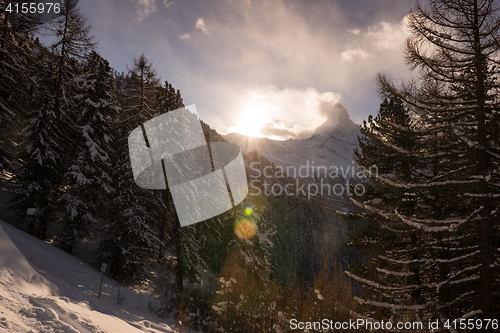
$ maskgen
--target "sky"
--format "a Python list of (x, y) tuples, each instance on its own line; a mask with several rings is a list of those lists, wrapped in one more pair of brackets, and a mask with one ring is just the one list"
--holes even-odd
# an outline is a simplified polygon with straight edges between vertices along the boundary
[(403, 55), (403, 44), (408, 35), (405, 17), (414, 5), (414, 0), (90, 0), (80, 0), (79, 7), (92, 26), (92, 33), (98, 42), (98, 51), (116, 70), (126, 72), (129, 65), (143, 53), (153, 64), (162, 80), (167, 81), (180, 90), (186, 105), (195, 104), (201, 118), (220, 133), (238, 132), (243, 134), (282, 140), (307, 138), (328, 116), (320, 106), (329, 103), (341, 102), (348, 110), (352, 120), (359, 124), (371, 114), (375, 115), (381, 102), (376, 89), (375, 74), (386, 73), (397, 80), (409, 76)]

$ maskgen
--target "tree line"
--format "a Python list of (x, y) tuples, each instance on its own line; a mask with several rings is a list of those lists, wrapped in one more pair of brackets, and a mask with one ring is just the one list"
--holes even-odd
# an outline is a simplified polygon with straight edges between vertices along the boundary
[[(1, 48), (0, 123), (1, 130), (0, 153), (2, 187), (9, 191), (9, 200), (6, 205), (12, 215), (11, 220), (38, 238), (49, 241), (69, 253), (76, 254), (77, 247), (83, 240), (93, 240), (99, 244), (94, 254), (95, 266), (107, 262), (110, 276), (120, 281), (134, 284), (149, 280), (152, 264), (171, 265), (176, 279), (176, 290), (182, 291), (186, 280), (195, 283), (221, 272), (225, 261), (234, 250), (252, 258), (264, 280), (278, 279), (282, 286), (289, 284), (304, 258), (299, 226), (289, 207), (298, 205), (278, 198), (250, 197), (232, 211), (191, 226), (180, 228), (170, 191), (141, 189), (135, 183), (129, 158), (127, 139), (131, 131), (155, 116), (184, 106), (180, 91), (167, 81), (161, 81), (152, 63), (143, 55), (134, 60), (127, 73), (119, 73), (98, 53), (86, 19), (77, 8), (66, 4), (62, 6), (63, 16), (41, 27), (53, 37), (52, 45), (45, 45), (33, 37), (35, 33), (31, 19), (22, 15), (4, 15), (0, 17), (2, 30)], [(244, 218), (252, 218), (258, 224), (258, 232), (252, 240), (242, 240), (235, 236), (233, 224)], [(225, 141), (218, 133), (202, 121), (201, 125), (207, 141)], [(263, 157), (255, 152), (244, 159), (262, 161)], [(318, 220), (320, 212), (302, 214), (312, 220)], [(244, 215), (245, 206), (254, 206), (252, 217)], [(2, 14), (10, 1), (1, 3)], [(293, 222), (293, 228), (284, 224), (285, 219)], [(273, 242), (287, 245), (283, 247), (273, 246)], [(215, 292), (215, 277), (210, 292)]]
[[(139, 281), (145, 278), (147, 263), (153, 258), (162, 259), (162, 250), (179, 244), (167, 244), (168, 234), (180, 231), (172, 212), (171, 199), (135, 186), (128, 155), (127, 138), (131, 130), (157, 115), (184, 106), (180, 91), (166, 81), (162, 83), (152, 65), (144, 55), (134, 60), (127, 74), (114, 72), (108, 61), (98, 54), (86, 18), (67, 2), (61, 8), (63, 15), (42, 27), (54, 40), (51, 45), (43, 45), (35, 35), (33, 18), (19, 14), (9, 14), (4, 10), (11, 1), (3, 1), (2, 6), (0, 53), (0, 123), (2, 139), (0, 143), (0, 158), (3, 185), (11, 192), (7, 206), (19, 224), (25, 227), (29, 233), (43, 240), (54, 239), (56, 246), (73, 254), (79, 242), (98, 232), (102, 239), (96, 254), (96, 261), (110, 263), (113, 276), (128, 281)], [(54, 220), (58, 222), (58, 231), (54, 227)]]
[[(199, 282), (211, 271), (225, 277), (215, 281), (211, 296), (227, 330), (243, 329), (235, 321), (255, 323), (253, 315), (223, 310), (222, 305), (250, 304), (252, 312), (255, 301), (242, 285), (254, 284), (256, 289), (266, 289), (270, 306), (274, 301), (288, 319), (296, 316), (295, 303), (306, 293), (312, 310), (330, 287), (315, 294), (314, 284), (324, 278), (328, 287), (332, 281), (308, 260), (316, 238), (306, 235), (327, 215), (311, 203), (303, 204), (292, 198), (255, 196), (244, 203), (254, 207), (253, 219), (260, 225), (257, 236), (251, 240), (238, 240), (232, 231), (234, 222), (246, 217), (239, 211), (224, 214), (207, 222), (179, 229), (169, 191), (144, 190), (135, 185), (128, 155), (127, 138), (129, 133), (148, 119), (183, 106), (182, 94), (167, 82), (162, 82), (144, 54), (134, 60), (127, 73), (118, 73), (97, 53), (88, 24), (77, 8), (62, 6), (64, 15), (45, 27), (54, 38), (53, 44), (46, 46), (33, 39), (33, 26), (28, 16), (3, 14), (0, 19), (0, 165), (2, 185), (10, 191), (8, 206), (16, 220), (32, 234), (42, 239), (53, 239), (57, 246), (72, 254), (81, 240), (100, 235), (99, 247), (95, 254), (96, 262), (110, 263), (112, 277), (134, 283), (148, 278), (150, 263), (163, 261), (167, 250), (176, 254), (176, 287), (182, 291), (184, 278)], [(384, 74), (377, 75), (378, 89), (383, 101), (376, 116), (370, 116), (361, 128), (360, 147), (355, 153), (357, 163), (368, 171), (375, 164), (379, 174), (371, 174), (365, 185), (368, 190), (362, 201), (352, 196), (351, 201), (359, 210), (355, 217), (363, 220), (347, 245), (363, 251), (363, 264), (350, 266), (346, 273), (355, 283), (353, 297), (357, 305), (354, 310), (344, 296), (329, 300), (349, 317), (354, 315), (382, 320), (427, 322), (436, 319), (443, 325), (453, 319), (498, 319), (500, 299), (499, 291), (500, 109), (498, 94), (500, 22), (496, 2), (492, 0), (428, 0), (424, 6), (418, 2), (408, 16), (411, 35), (404, 46), (407, 64), (419, 75), (408, 83), (398, 83)], [(207, 141), (223, 140), (213, 129), (202, 123)], [(246, 156), (246, 161), (263, 161), (263, 156), (253, 153)], [(341, 286), (351, 295), (348, 284), (335, 275)], [(472, 329), (492, 332), (495, 328), (483, 326)], [(3, 1), (0, 6), (3, 13), (11, 1)], [(308, 281), (298, 283), (297, 272)], [(235, 288), (228, 295), (227, 281)], [(59, 230), (52, 230), (56, 220)]]

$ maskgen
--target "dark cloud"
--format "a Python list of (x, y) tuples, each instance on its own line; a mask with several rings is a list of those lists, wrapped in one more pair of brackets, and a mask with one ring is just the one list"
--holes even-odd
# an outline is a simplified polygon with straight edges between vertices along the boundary
[(347, 20), (356, 27), (363, 28), (376, 24), (381, 21), (391, 22), (392, 21), (398, 22), (408, 13), (415, 3), (415, 0), (347, 0), (345, 1), (337, 1), (341, 10), (345, 13)]
[[(406, 74), (401, 50), (405, 35), (401, 20), (412, 6), (414, 1), (398, 0), (349, 1), (219, 0), (208, 1), (198, 0), (167, 1), (159, 0), (87, 0), (80, 2), (80, 6), (94, 27), (93, 33), (100, 41), (100, 52), (117, 70), (126, 70), (125, 65), (143, 53), (153, 62), (163, 80), (167, 80), (182, 92), (186, 104), (196, 104), (201, 117), (221, 132), (227, 132), (228, 128), (238, 126), (250, 90), (265, 96), (287, 91), (289, 104), (282, 102), (279, 107), (291, 106), (300, 97), (307, 97), (306, 89), (313, 87), (317, 92), (341, 94), (344, 105), (348, 108), (352, 119), (358, 122), (377, 111), (379, 103), (374, 78), (377, 72), (387, 72), (396, 78)], [(282, 125), (268, 125), (262, 130), (276, 134), (299, 135), (294, 125), (304, 123), (304, 113), (324, 118), (316, 108), (292, 113), (284, 109), (266, 119), (278, 119)], [(313, 122), (309, 118), (304, 128), (309, 128)], [(139, 8), (149, 8), (147, 13)]]

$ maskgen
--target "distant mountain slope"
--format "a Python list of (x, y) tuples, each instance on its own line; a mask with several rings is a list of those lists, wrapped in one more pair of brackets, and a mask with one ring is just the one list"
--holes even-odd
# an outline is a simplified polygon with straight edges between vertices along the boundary
[(276, 165), (284, 167), (291, 166), (299, 167), (303, 165), (307, 165), (311, 167), (325, 166), (326, 168), (335, 167), (344, 170), (352, 170), (354, 155), (354, 149), (359, 147), (357, 137), (360, 133), (360, 127), (353, 122), (350, 118), (347, 110), (342, 104), (338, 103), (331, 107), (327, 120), (315, 130), (314, 134), (310, 138), (298, 140), (291, 139), (284, 141), (279, 141), (262, 138), (247, 137), (238, 133), (231, 133), (224, 136), (226, 140), (238, 144), (245, 153), (255, 150), (264, 156)]

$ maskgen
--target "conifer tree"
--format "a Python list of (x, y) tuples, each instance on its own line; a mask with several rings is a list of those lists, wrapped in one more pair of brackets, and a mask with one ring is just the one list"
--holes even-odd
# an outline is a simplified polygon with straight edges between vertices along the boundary
[(161, 195), (150, 190), (140, 188), (136, 185), (132, 171), (128, 148), (128, 137), (132, 130), (140, 126), (147, 120), (152, 118), (155, 113), (154, 106), (154, 96), (159, 80), (153, 66), (143, 54), (138, 59), (134, 59), (134, 65), (129, 71), (129, 81), (125, 84), (121, 98), (122, 104), (118, 124), (119, 128), (116, 153), (116, 160), (112, 175), (115, 185), (115, 192), (113, 202), (113, 214), (108, 224), (104, 228), (106, 238), (102, 241), (96, 254), (97, 260), (111, 265), (111, 271), (114, 276), (123, 280), (138, 281), (147, 278), (147, 268), (151, 261), (157, 258), (161, 242), (158, 236), (157, 221), (159, 215), (163, 212), (161, 205)]
[(125, 113), (139, 117), (143, 122), (146, 120), (151, 119), (156, 112), (155, 107), (155, 94), (158, 89), (160, 80), (157, 75), (152, 63), (143, 54), (137, 59), (133, 58), (133, 66), (129, 70), (130, 81), (125, 93), (125, 99), (123, 107)]
[(165, 81), (164, 85), (158, 88), (156, 94), (156, 99), (158, 111), (161, 114), (170, 111), (175, 110), (184, 106), (183, 100), (181, 95), (180, 90), (175, 90), (171, 83)]
[[(498, 273), (498, 219), (500, 167), (500, 148), (498, 144), (498, 99), (494, 98), (497, 91), (500, 19), (494, 2), (489, 0), (474, 0), (460, 1), (430, 0), (427, 8), (418, 3), (409, 15), (409, 25), (412, 33), (405, 45), (406, 60), (412, 70), (419, 69), (420, 79), (397, 87), (384, 75), (377, 76), (381, 96), (401, 98), (410, 107), (413, 128), (397, 126), (398, 130), (410, 133), (418, 137), (417, 145), (411, 150), (400, 144), (394, 144), (381, 135), (374, 136), (385, 147), (417, 161), (409, 179), (395, 173), (371, 179), (382, 185), (391, 193), (401, 193), (399, 201), (409, 192), (412, 196), (410, 209), (383, 199), (364, 203), (356, 202), (359, 206), (383, 219), (387, 229), (400, 224), (401, 240), (408, 239), (410, 252), (421, 250), (418, 258), (409, 256), (403, 258), (397, 248), (387, 250), (377, 258), (400, 268), (391, 270), (381, 267), (379, 272), (390, 275), (404, 277), (402, 267), (416, 279), (416, 265), (419, 273), (418, 280), (406, 285), (406, 295), (412, 296), (412, 310), (440, 318), (445, 324), (448, 319), (473, 317), (489, 319), (498, 314)], [(376, 289), (375, 297), (381, 297), (388, 291), (395, 290), (390, 282), (381, 283), (357, 277), (359, 281)], [(392, 302), (359, 299), (360, 303), (397, 310), (396, 298), (392, 296)], [(492, 332), (493, 328), (483, 326), (482, 331)]]
[[(87, 18), (80, 12), (78, 7), (74, 7), (71, 0), (64, 0), (61, 10), (63, 14), (53, 21), (49, 23), (48, 29), (55, 39), (55, 42), (51, 45), (52, 51), (56, 56), (53, 60), (57, 65), (57, 77), (58, 97), (65, 102), (70, 98), (68, 89), (72, 87), (73, 78), (77, 74), (76, 69), (78, 62), (74, 59), (81, 59), (86, 53), (94, 48), (95, 44), (93, 37), (90, 33), (91, 26), (87, 23)], [(65, 104), (61, 103), (61, 108)]]
[[(158, 259), (160, 262), (163, 258), (163, 254), (167, 243), (172, 244), (169, 239), (175, 238), (176, 245), (174, 246), (178, 249), (180, 248), (180, 244), (179, 244), (181, 236), (179, 228), (175, 210), (173, 204), (173, 200), (167, 189), (167, 191), (162, 191), (162, 194), (158, 193), (159, 198), (161, 198), (161, 202), (158, 203), (163, 211), (157, 220), (157, 227), (159, 236), (161, 241)], [(171, 84), (165, 81), (164, 85), (156, 88), (154, 101), (154, 107), (157, 114), (161, 114), (178, 109), (184, 106), (183, 100), (180, 91), (175, 89)], [(174, 230), (174, 233), (180, 237), (173, 237), (172, 230)]]
[(83, 73), (74, 78), (75, 86), (75, 109), (80, 110), (77, 121), (77, 130), (78, 136), (75, 140), (77, 151), (76, 159), (69, 168), (66, 174), (66, 190), (59, 200), (65, 208), (65, 214), (63, 218), (63, 224), (58, 236), (58, 245), (66, 251), (71, 253), (79, 241), (89, 236), (91, 231), (96, 230), (98, 217), (106, 217), (107, 207), (114, 192), (111, 176), (112, 170), (112, 159), (114, 155), (115, 129), (112, 123), (116, 117), (118, 109), (114, 88), (113, 76), (108, 62), (94, 51), (86, 56), (82, 69)]
[[(156, 224), (160, 240), (160, 244), (159, 259), (161, 260), (164, 254), (164, 250), (168, 248), (177, 254), (176, 267), (176, 283), (178, 290), (182, 292), (184, 288), (184, 270), (192, 273), (190, 277), (199, 276), (200, 271), (204, 270), (206, 264), (197, 254), (200, 247), (200, 241), (197, 237), (196, 226), (191, 226), (187, 228), (182, 232), (179, 220), (174, 206), (173, 199), (167, 185), (167, 189), (156, 197), (161, 200), (156, 204), (164, 212), (157, 219)], [(180, 91), (175, 89), (171, 84), (165, 81), (164, 85), (157, 87), (154, 98), (156, 113), (161, 114), (178, 109), (184, 106), (183, 100)], [(191, 258), (183, 258), (186, 256)]]
[[(16, 146), (20, 149), (17, 153), (21, 166), (15, 178), (16, 185), (12, 193), (11, 204), (16, 213), (17, 219), (23, 221), (27, 219), (27, 214), (29, 210), (29, 230), (41, 238), (49, 237), (47, 230), (50, 222), (54, 220), (54, 206), (61, 193), (65, 169), (73, 158), (76, 151), (75, 143), (72, 139), (76, 129), (75, 109), (72, 103), (74, 94), (71, 90), (73, 79), (79, 69), (78, 61), (73, 58), (93, 45), (84, 17), (66, 1), (62, 9), (65, 13), (63, 17), (51, 24), (56, 41), (52, 48), (52, 52), (48, 52), (44, 47), (38, 44), (37, 57), (32, 62), (34, 84), (30, 90), (31, 95), (27, 113), (28, 123), (23, 133), (22, 143)], [(21, 92), (20, 98), (25, 95)]]
[(28, 126), (23, 130), (23, 139), (18, 148), (18, 159), (23, 162), (11, 182), (16, 185), (12, 188), (9, 204), (19, 222), (28, 221), (28, 232), (42, 239), (47, 239), (49, 223), (55, 219), (56, 201), (60, 192), (57, 186), (60, 176), (64, 171), (63, 167), (64, 151), (62, 143), (67, 140), (58, 125), (59, 116), (55, 110), (56, 98), (53, 93), (55, 88), (52, 67), (47, 62), (41, 61), (40, 64), (45, 64), (45, 68), (39, 68), (39, 76), (38, 87), (31, 101), (27, 115)]
[(385, 319), (395, 317), (399, 320), (410, 312), (417, 313), (424, 319), (431, 314), (422, 305), (421, 267), (411, 261), (424, 255), (425, 249), (420, 248), (422, 243), (421, 234), (417, 228), (410, 226), (390, 214), (394, 210), (407, 214), (414, 214), (416, 192), (410, 188), (399, 188), (381, 181), (381, 178), (410, 184), (415, 182), (415, 173), (419, 166), (418, 160), (412, 155), (421, 142), (413, 131), (415, 127), (411, 112), (399, 97), (385, 98), (375, 119), (371, 116), (364, 122), (359, 139), (360, 149), (355, 151), (356, 160), (361, 167), (371, 171), (370, 181), (364, 184), (367, 189), (363, 203), (353, 200), (356, 204), (364, 209), (361, 215), (367, 223), (351, 237), (350, 244), (363, 251), (367, 262), (364, 267), (358, 267), (350, 270), (347, 275), (364, 284), (363, 298), (357, 299), (362, 305), (360, 311), (372, 313)]
[[(96, 44), (90, 31), (91, 27), (88, 23), (86, 17), (80, 12), (79, 8), (74, 6), (74, 1), (70, 0), (63, 0), (61, 10), (62, 15), (47, 24), (47, 29), (55, 41), (50, 45), (52, 56), (48, 59), (56, 69), (55, 84), (55, 108), (59, 118), (59, 126), (69, 139), (65, 143), (66, 158), (65, 161), (71, 161), (76, 159), (77, 143), (71, 139), (78, 136), (78, 126), (74, 126), (77, 123), (80, 110), (76, 107), (74, 97), (76, 93), (74, 80), (80, 73), (80, 62), (84, 57), (86, 53), (92, 50)], [(63, 182), (62, 175), (59, 183)], [(70, 167), (67, 163), (66, 167)]]
[(31, 30), (29, 23), (29, 18), (22, 14), (17, 14), (7, 10), (8, 6), (14, 1), (2, 1), (0, 4), (0, 176), (7, 171), (12, 172), (12, 163), (14, 152), (14, 142), (19, 141), (19, 137), (14, 133), (19, 132), (23, 125), (22, 120), (26, 116), (25, 112), (30, 98), (30, 91), (33, 91), (34, 81), (29, 77), (32, 72), (33, 56), (32, 49), (34, 45), (30, 35)]

